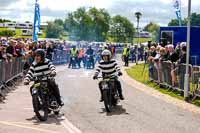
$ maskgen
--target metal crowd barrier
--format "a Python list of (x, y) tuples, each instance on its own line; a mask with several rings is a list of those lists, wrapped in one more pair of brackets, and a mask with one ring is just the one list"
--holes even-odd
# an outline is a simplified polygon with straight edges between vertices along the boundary
[(192, 82), (192, 89), (193, 99), (197, 99), (195, 98), (200, 97), (200, 67), (199, 66), (195, 66), (193, 67)]
[(53, 55), (53, 56), (52, 60), (53, 64), (57, 65), (69, 63), (70, 57), (69, 51), (67, 50), (60, 50), (56, 49)]
[[(149, 77), (150, 81), (153, 81), (164, 87), (168, 89), (176, 90), (183, 92), (184, 90), (184, 79), (186, 70), (186, 66), (185, 64), (181, 64), (175, 67), (175, 64), (172, 63), (168, 61), (160, 61), (162, 62), (149, 63)], [(192, 65), (189, 65), (190, 79), (190, 86), (189, 86), (191, 94), (196, 95), (200, 96), (200, 79), (199, 81), (200, 75), (200, 71), (199, 67), (192, 67)], [(172, 76), (171, 74), (173, 70), (175, 74), (177, 81), (174, 85), (172, 82)]]
[(172, 87), (172, 83), (171, 72), (173, 68), (173, 64), (172, 63), (167, 61), (162, 61), (164, 62), (160, 62), (161, 66), (162, 81), (163, 85), (167, 87), (167, 88), (171, 88)]
[(150, 81), (157, 81), (158, 79), (158, 72), (156, 68), (156, 64), (152, 63), (149, 63), (149, 77)]
[(23, 58), (16, 58), (14, 59), (13, 59), (7, 62), (2, 60), (0, 60), (0, 97), (4, 97), (7, 92), (9, 92), (9, 88), (10, 89), (8, 85), (6, 84), (11, 83), (13, 85), (15, 85), (14, 80), (20, 77), (21, 77), (21, 76), (23, 72), (24, 61)]

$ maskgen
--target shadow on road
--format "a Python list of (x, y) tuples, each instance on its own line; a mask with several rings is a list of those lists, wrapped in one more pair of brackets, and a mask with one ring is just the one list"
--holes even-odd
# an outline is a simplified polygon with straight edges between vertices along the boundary
[(124, 109), (122, 105), (117, 105), (117, 106), (113, 108), (112, 112), (108, 113), (107, 112), (105, 108), (102, 108), (102, 112), (99, 113), (107, 113), (107, 116), (120, 115), (129, 115), (129, 112), (128, 114), (125, 108)]
[(34, 125), (49, 124), (61, 125), (61, 122), (65, 120), (61, 118), (63, 117), (61, 116), (64, 116), (64, 114), (58, 115), (50, 114), (48, 117), (47, 121), (43, 121), (37, 120), (39, 119), (35, 116), (31, 117), (32, 118), (27, 118), (26, 120), (33, 123)]

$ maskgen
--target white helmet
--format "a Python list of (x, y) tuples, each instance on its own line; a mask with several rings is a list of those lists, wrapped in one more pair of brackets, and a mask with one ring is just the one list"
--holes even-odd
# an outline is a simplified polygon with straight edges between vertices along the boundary
[(109, 50), (105, 50), (100, 54), (103, 56), (109, 56), (111, 58), (112, 55), (110, 51)]

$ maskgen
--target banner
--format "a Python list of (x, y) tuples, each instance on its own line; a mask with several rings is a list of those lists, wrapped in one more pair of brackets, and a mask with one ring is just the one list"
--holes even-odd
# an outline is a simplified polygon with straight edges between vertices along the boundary
[(33, 33), (32, 40), (33, 38), (33, 41), (37, 42), (38, 40), (38, 34), (40, 30), (40, 8), (38, 0), (36, 0), (35, 6), (34, 17)]
[(182, 22), (181, 11), (181, 1), (179, 0), (174, 0), (174, 6), (177, 18), (179, 22), (179, 26), (182, 26)]

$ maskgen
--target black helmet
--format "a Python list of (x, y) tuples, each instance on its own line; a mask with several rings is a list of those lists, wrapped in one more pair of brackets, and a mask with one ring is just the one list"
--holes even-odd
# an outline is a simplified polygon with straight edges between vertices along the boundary
[(45, 51), (42, 49), (37, 49), (35, 52), (35, 57), (37, 55), (41, 56), (42, 62), (46, 61), (45, 60)]

